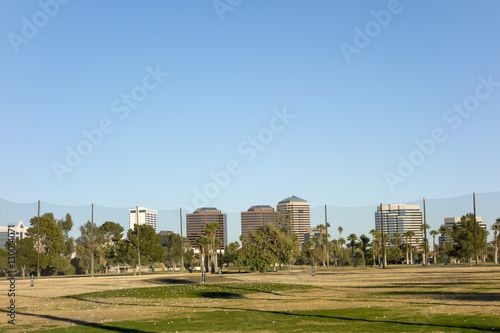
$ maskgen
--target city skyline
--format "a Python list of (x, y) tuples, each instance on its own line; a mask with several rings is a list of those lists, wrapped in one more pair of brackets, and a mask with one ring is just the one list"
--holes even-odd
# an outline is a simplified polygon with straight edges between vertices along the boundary
[[(374, 213), (380, 205), (374, 205), (354, 207), (343, 207), (327, 205), (328, 221), (331, 225), (329, 233), (333, 239), (338, 238), (337, 228), (342, 225), (345, 234), (354, 233), (358, 235), (364, 234), (369, 235), (369, 231), (375, 228)], [(427, 210), (427, 223), (435, 230), (439, 229), (445, 218), (464, 215), (473, 211), (472, 200), (472, 194), (464, 196), (442, 199), (426, 198)], [(6, 221), (2, 224), (16, 224), (21, 220), (29, 227), (29, 219), (36, 215), (37, 209), (37, 203), (26, 204), (12, 203), (0, 198), (0, 221)], [(48, 212), (53, 212), (56, 218), (63, 218), (68, 211), (72, 216), (75, 224), (71, 233), (74, 238), (79, 237), (78, 227), (90, 219), (91, 205), (79, 206), (63, 206), (41, 202), (41, 214)], [(488, 229), (500, 215), (500, 209), (497, 204), (500, 200), (500, 192), (493, 193), (476, 193), (477, 215), (483, 217), (483, 222), (487, 223)], [(94, 221), (97, 225), (110, 220), (121, 224), (127, 231), (128, 225), (128, 208), (112, 207), (105, 207), (98, 205), (94, 205)], [(179, 234), (179, 209), (163, 210), (159, 209), (158, 214), (158, 230), (171, 230)], [(222, 209), (223, 214), (227, 214), (228, 242), (238, 241), (241, 234), (241, 210), (233, 211)], [(325, 205), (312, 205), (311, 210), (311, 228), (319, 224), (324, 224)], [(422, 200), (403, 203), (403, 204), (416, 205), (422, 205)], [(186, 214), (191, 212), (183, 210), (183, 228), (186, 232), (185, 220)], [(492, 233), (487, 237), (492, 238)]]

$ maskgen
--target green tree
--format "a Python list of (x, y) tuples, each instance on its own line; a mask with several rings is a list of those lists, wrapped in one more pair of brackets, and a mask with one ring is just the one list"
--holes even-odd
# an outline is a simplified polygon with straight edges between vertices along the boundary
[(356, 242), (358, 238), (357, 237), (354, 233), (351, 233), (348, 237), (347, 239), (350, 243), (352, 255), (351, 256), (352, 264), (353, 268), (355, 266), (354, 255), (354, 250)]
[(225, 249), (224, 254), (221, 258), (222, 262), (227, 265), (235, 265), (238, 261), (241, 253), (240, 244), (237, 242), (231, 242)]
[(76, 239), (76, 254), (79, 259), (78, 264), (74, 269), (81, 269), (88, 273), (92, 273), (92, 257), (93, 259), (94, 271), (101, 271), (105, 269), (106, 263), (99, 259), (104, 256), (105, 251), (104, 250), (105, 239), (103, 230), (95, 225), (93, 227), (91, 222), (87, 221), (86, 223), (80, 226), (80, 231), (81, 235)]
[(71, 266), (69, 259), (63, 257), (63, 250), (65, 246), (62, 231), (52, 213), (44, 213), (40, 218), (40, 243), (37, 247), (37, 241), (38, 219), (36, 216), (29, 220), (31, 226), (27, 231), (26, 236), (34, 238), (35, 245), (35, 249), (39, 251), (40, 255), (40, 267), (44, 275), (64, 273), (67, 268)]
[[(165, 250), (165, 256), (164, 260), (167, 266), (173, 266), (175, 271), (176, 265), (180, 265), (181, 261), (182, 249), (182, 240), (180, 235), (172, 233), (167, 236), (165, 243), (162, 244)], [(189, 261), (189, 258), (186, 257), (186, 251), (184, 251), (183, 258), (186, 265)], [(184, 244), (188, 243), (187, 238), (184, 238)]]
[(69, 236), (69, 231), (70, 232), (73, 226), (73, 222), (70, 214), (68, 213), (67, 213), (64, 219), (57, 220), (56, 222), (57, 226), (61, 229), (62, 233), (63, 240), (64, 246), (62, 252), (63, 255), (67, 258), (71, 258), (71, 257), (75, 251), (75, 247), (74, 240), (73, 238)]
[(275, 216), (276, 222), (276, 228), (283, 233), (288, 237), (292, 238), (294, 234), (293, 229), (292, 222), (292, 218), (291, 211), (284, 211), (280, 209), (276, 214)]
[(268, 224), (263, 224), (256, 228), (250, 235), (248, 239), (243, 239), (244, 243), (243, 243), (245, 251), (244, 264), (250, 267), (250, 271), (257, 271), (264, 272), (272, 264), (278, 262), (277, 250), (279, 246), (280, 231)]
[(450, 231), (449, 229), (443, 226), (441, 226), (438, 230), (438, 231), (441, 235), (441, 237), (443, 244), (443, 260), (444, 264), (447, 264), (446, 253), (446, 241), (445, 237)]
[(99, 228), (102, 235), (104, 241), (103, 246), (103, 256), (105, 263), (106, 273), (110, 266), (119, 264), (119, 260), (117, 252), (119, 242), (122, 241), (124, 228), (120, 224), (110, 221), (105, 221)]
[(423, 250), (423, 264), (428, 266), (429, 262), (428, 250), (429, 250), (427, 235), (427, 231), (430, 227), (430, 225), (426, 224), (427, 223), (421, 225), (421, 231), (422, 229), (424, 239), (423, 240), (423, 245), (421, 245), (421, 246)]
[(373, 241), (372, 239), (373, 259), (373, 267), (375, 267), (376, 263), (376, 257), (378, 258), (379, 264), (379, 266), (381, 262), (380, 259), (380, 255), (379, 251), (380, 247), (379, 244), (380, 242), (381, 232), (377, 230), (371, 228), (370, 233), (372, 235)]
[(460, 223), (453, 226), (452, 232), (451, 234), (454, 241), (454, 247), (453, 245), (452, 255), (457, 258), (464, 258), (469, 260), (470, 265), (472, 265), (473, 257), (475, 253), (475, 243), (474, 238), (475, 228), (477, 228), (477, 236), (478, 248), (482, 247), (486, 243), (487, 231), (479, 226), (477, 222), (474, 220), (474, 216), (471, 212), (461, 217)]
[(21, 239), (16, 239), (16, 263), (21, 270), (21, 274), (23, 278), (26, 276), (26, 272), (31, 272), (36, 271), (37, 265), (37, 254), (35, 250), (35, 246), (34, 241), (32, 237), (28, 237)]
[(137, 225), (134, 225), (134, 229), (129, 229), (127, 235), (128, 239), (136, 252), (140, 245), (141, 264), (149, 264), (158, 263), (162, 261), (164, 254), (164, 249), (160, 244), (161, 240), (161, 236), (158, 234), (156, 234), (154, 228), (149, 225), (143, 224), (139, 226), (139, 240), (137, 234)]

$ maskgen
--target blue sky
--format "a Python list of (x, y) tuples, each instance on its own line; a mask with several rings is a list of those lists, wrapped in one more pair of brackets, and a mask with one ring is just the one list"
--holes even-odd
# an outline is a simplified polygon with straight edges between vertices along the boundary
[[(499, 3), (495, 1), (364, 1), (261, 1), (221, 2), (232, 9), (219, 14), (211, 1), (188, 2), (160, 1), (137, 2), (103, 1), (0, 1), (1, 42), (0, 91), (0, 133), (1, 147), (0, 199), (26, 204), (38, 200), (64, 206), (97, 205), (113, 207), (133, 207), (139, 205), (162, 210), (196, 207), (196, 190), (203, 194), (209, 206), (236, 213), (256, 204), (274, 204), (293, 193), (316, 206), (352, 207), (415, 201), (425, 196), (434, 199), (500, 191), (499, 163), (500, 49)], [(79, 149), (86, 154), (71, 166), (66, 161), (69, 150)], [(210, 173), (225, 174), (229, 162), (233, 173), (214, 183)], [(348, 56), (341, 49), (348, 44), (357, 51)], [(82, 132), (94, 133), (94, 145)], [(135, 96), (130, 105), (123, 101), (126, 96)], [(285, 122), (276, 115), (290, 114)], [(101, 126), (102, 137), (95, 132)], [(415, 141), (427, 143), (421, 148)]]

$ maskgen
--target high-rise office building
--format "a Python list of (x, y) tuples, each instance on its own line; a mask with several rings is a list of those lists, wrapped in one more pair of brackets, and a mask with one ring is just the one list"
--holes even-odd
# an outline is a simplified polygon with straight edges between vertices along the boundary
[(257, 205), (249, 208), (247, 211), (241, 212), (241, 234), (246, 238), (248, 238), (251, 232), (261, 225), (265, 223), (269, 223), (275, 225), (273, 220), (275, 216), (275, 209), (268, 205)]
[(192, 214), (186, 214), (186, 227), (187, 237), (191, 246), (196, 247), (196, 240), (204, 234), (203, 227), (208, 223), (218, 223), (220, 227), (216, 234), (216, 238), (220, 239), (221, 242), (220, 249), (224, 249), (227, 245), (227, 215), (222, 213), (215, 208), (211, 207), (205, 207), (196, 209)]
[(423, 232), (421, 228), (422, 224), (422, 213), (419, 205), (393, 204), (395, 205), (382, 205), (382, 212), (379, 205), (375, 214), (375, 226), (377, 231), (382, 231), (381, 214), (383, 218), (384, 234), (389, 235), (389, 246), (394, 246), (391, 242), (392, 238), (395, 233), (399, 233), (403, 244), (405, 241), (403, 234), (408, 231), (413, 231), (414, 235), (412, 238), (412, 244), (417, 244), (416, 240), (423, 241)]
[[(461, 223), (461, 218), (459, 217), (453, 217), (449, 218), (445, 218), (444, 221), (445, 223), (440, 226), (444, 227), (451, 231), (453, 230), (453, 226)], [(487, 230), (487, 228), (486, 223), (482, 223), (482, 217), (480, 216), (476, 216), (476, 220), (478, 224), (478, 226), (486, 230)], [(444, 239), (446, 243), (451, 244), (451, 237), (449, 234), (445, 235)], [(442, 244), (443, 242), (442, 236), (440, 234), (439, 239), (439, 244)]]
[(310, 226), (310, 207), (309, 203), (305, 200), (295, 196), (291, 196), (277, 203), (277, 210), (282, 212), (291, 214), (292, 227), (292, 231), (298, 236), (300, 243), (304, 243), (304, 235), (307, 231)]
[[(157, 234), (157, 210), (148, 209), (144, 207), (138, 207), (139, 212), (138, 213), (138, 221), (139, 225), (145, 224), (153, 227)], [(129, 228), (133, 230), (135, 225), (137, 224), (136, 209), (129, 209)]]

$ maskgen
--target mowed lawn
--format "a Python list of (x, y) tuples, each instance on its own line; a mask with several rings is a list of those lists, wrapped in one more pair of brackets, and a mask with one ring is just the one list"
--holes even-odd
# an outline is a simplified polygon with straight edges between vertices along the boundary
[[(201, 274), (172, 274), (137, 276), (43, 279), (35, 281), (35, 286), (31, 287), (28, 281), (16, 281), (16, 326), (8, 324), (6, 314), (2, 315), (0, 331), (13, 332), (37, 331), (50, 332), (97, 332), (101, 331), (130, 332), (282, 332), (449, 332), (500, 331), (500, 267), (488, 266), (473, 267), (457, 266), (424, 267), (420, 266), (391, 266), (384, 270), (379, 268), (317, 268), (315, 277), (311, 275), (310, 268), (272, 273), (252, 273), (208, 275), (205, 286), (200, 286)], [(6, 293), (0, 296), (0, 301), (7, 306), (8, 300)]]

